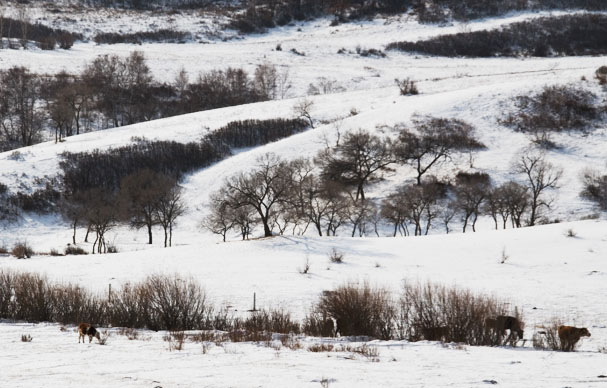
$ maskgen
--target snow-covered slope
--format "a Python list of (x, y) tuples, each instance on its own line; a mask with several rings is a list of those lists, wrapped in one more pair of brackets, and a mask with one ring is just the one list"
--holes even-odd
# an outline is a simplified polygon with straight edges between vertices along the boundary
[[(575, 221), (595, 212), (592, 204), (580, 198), (579, 174), (584, 168), (607, 166), (607, 125), (588, 133), (557, 134), (553, 139), (563, 147), (547, 154), (548, 160), (564, 169), (551, 217), (570, 222), (516, 230), (494, 231), (489, 219), (481, 222), (476, 233), (442, 235), (439, 227), (429, 237), (331, 238), (285, 236), (252, 241), (224, 243), (198, 226), (207, 211), (208, 197), (229, 176), (254, 165), (257, 158), (270, 151), (285, 158), (312, 157), (335, 139), (337, 127), (342, 132), (363, 128), (390, 136), (389, 126), (410, 120), (415, 113), (464, 119), (477, 127), (477, 136), (488, 148), (475, 155), (472, 168), (467, 155), (436, 173), (447, 176), (459, 169), (488, 172), (496, 183), (521, 176), (511, 175), (511, 163), (529, 143), (529, 138), (499, 124), (498, 119), (512, 107), (511, 98), (556, 83), (582, 82), (604, 99), (604, 92), (591, 80), (595, 69), (607, 63), (606, 57), (453, 59), (421, 57), (389, 51), (387, 59), (357, 56), (355, 47), (378, 48), (393, 40), (414, 40), (443, 33), (490, 28), (540, 15), (521, 14), (451, 26), (421, 26), (405, 17), (328, 27), (328, 19), (274, 30), (269, 34), (228, 41), (213, 40), (208, 44), (99, 45), (78, 42), (70, 51), (0, 51), (0, 68), (27, 64), (34, 71), (78, 71), (99, 53), (127, 54), (134, 49), (143, 50), (157, 79), (169, 82), (184, 67), (190, 74), (234, 65), (250, 70), (266, 60), (290, 71), (293, 87), (290, 98), (208, 111), (71, 137), (59, 144), (48, 142), (19, 150), (19, 159), (11, 152), (0, 154), (0, 181), (14, 191), (35, 188), (41, 178), (58, 174), (59, 153), (118, 147), (137, 137), (191, 142), (233, 120), (293, 117), (293, 107), (320, 76), (335, 80), (344, 91), (310, 97), (316, 128), (262, 147), (237, 151), (234, 156), (187, 176), (182, 184), (188, 209), (175, 228), (173, 249), (147, 245), (145, 233), (121, 227), (108, 233), (107, 239), (118, 247), (120, 254), (73, 257), (34, 256), (30, 261), (0, 256), (0, 268), (46, 273), (51, 279), (81, 284), (99, 292), (156, 273), (190, 275), (203, 284), (216, 306), (229, 306), (242, 315), (251, 305), (254, 292), (261, 307), (284, 307), (301, 319), (321, 292), (349, 281), (366, 281), (398, 292), (404, 281), (430, 281), (456, 285), (505, 298), (522, 307), (529, 339), (536, 327), (556, 316), (571, 324), (588, 327), (593, 337), (583, 340), (580, 353), (568, 354), (520, 349), (470, 348), (432, 343), (374, 342), (380, 352), (379, 363), (345, 352), (328, 354), (274, 349), (252, 344), (213, 345), (206, 355), (200, 345), (187, 344), (184, 352), (169, 352), (161, 333), (145, 333), (141, 339), (130, 342), (113, 330), (107, 347), (78, 345), (72, 328), (62, 332), (57, 325), (0, 323), (0, 342), (6, 346), (0, 357), (0, 379), (14, 386), (153, 386), (318, 387), (324, 377), (332, 387), (405, 386), (480, 386), (494, 380), (504, 386), (598, 386), (605, 374), (607, 337), (605, 296), (607, 292), (607, 223), (603, 221)], [(37, 251), (62, 250), (71, 239), (71, 229), (57, 217), (25, 214), (19, 223), (0, 228), (0, 245), (11, 246), (16, 240), (27, 240)], [(401, 183), (414, 180), (410, 167), (399, 167), (367, 192), (379, 200)], [(421, 95), (400, 97), (393, 78), (417, 79)], [(345, 253), (345, 264), (329, 264), (328, 254), (333, 247)], [(298, 273), (308, 259), (311, 265), (309, 275)], [(31, 344), (18, 341), (21, 334), (32, 334)], [(307, 54), (301, 57), (288, 52), (292, 47)], [(320, 339), (300, 339), (306, 345)], [(352, 53), (337, 54), (341, 47)], [(566, 237), (570, 228), (577, 237)], [(30, 361), (35, 351), (36, 365)]]

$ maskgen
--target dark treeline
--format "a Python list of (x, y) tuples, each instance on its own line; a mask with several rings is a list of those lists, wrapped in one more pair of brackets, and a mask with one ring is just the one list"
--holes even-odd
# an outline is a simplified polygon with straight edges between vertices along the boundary
[(95, 188), (112, 191), (118, 188), (123, 178), (140, 170), (146, 169), (167, 175), (179, 180), (185, 173), (208, 166), (230, 155), (230, 148), (258, 146), (290, 136), (307, 128), (307, 123), (299, 119), (271, 119), (267, 120), (250, 120), (230, 122), (225, 126), (214, 131), (198, 142), (180, 143), (173, 141), (152, 141), (141, 139), (129, 145), (102, 151), (75, 153), (63, 153), (60, 167), (62, 169), (63, 187), (68, 194)]
[(157, 42), (184, 43), (190, 36), (189, 34), (181, 31), (166, 29), (162, 29), (155, 31), (144, 31), (132, 33), (113, 33), (115, 32), (101, 33), (97, 34), (93, 39), (96, 44), (116, 44), (120, 43), (139, 44), (150, 41)]
[(458, 56), (475, 57), (514, 56), (536, 56), (540, 57), (557, 56), (600, 55), (607, 53), (607, 16), (603, 15), (584, 14), (541, 18), (537, 20), (514, 23), (498, 30), (488, 30), (437, 36), (428, 40), (413, 42), (396, 42), (388, 44), (387, 49), (391, 49), (433, 55), (454, 57)]
[(110, 191), (117, 189), (122, 178), (139, 170), (146, 169), (165, 174), (178, 179), (185, 173), (200, 168), (205, 167), (229, 155), (229, 149), (207, 141), (187, 143), (180, 143), (172, 141), (155, 141), (142, 140), (132, 144), (103, 151), (96, 150), (92, 152), (72, 153), (63, 153), (60, 164), (63, 174), (63, 184), (67, 193), (74, 193), (94, 188), (104, 189)]
[(244, 147), (250, 147), (269, 143), (301, 132), (308, 128), (309, 123), (302, 119), (271, 119), (269, 120), (254, 120), (234, 121), (221, 128), (210, 133), (206, 138), (217, 144), (224, 144), (229, 147), (233, 148)]
[[(37, 43), (40, 48), (45, 49), (54, 49), (57, 44), (63, 49), (70, 49), (75, 41), (83, 37), (79, 34), (75, 34), (64, 30), (52, 28), (38, 23), (32, 23), (26, 20), (25, 15), (21, 20), (17, 19), (4, 17), (0, 13), (0, 49), (6, 48), (4, 42), (1, 38), (8, 38), (8, 48), (18, 48), (20, 47), (27, 48), (28, 42), (32, 41)], [(12, 38), (18, 42), (11, 41)]]
[[(32, 73), (23, 67), (14, 67), (0, 73), (0, 150), (4, 151), (34, 144), (44, 139), (43, 132), (46, 128), (54, 131), (56, 141), (60, 141), (65, 137), (88, 131), (133, 124), (145, 121), (199, 111), (278, 98), (278, 72), (272, 64), (260, 64), (252, 77), (241, 69), (214, 70), (199, 76), (191, 82), (186, 72), (181, 72), (173, 83), (162, 83), (154, 79), (141, 53), (134, 52), (126, 58), (104, 55), (97, 58), (85, 68), (82, 74), (75, 75), (62, 72), (53, 76), (44, 76)], [(283, 88), (288, 81), (283, 77)]]

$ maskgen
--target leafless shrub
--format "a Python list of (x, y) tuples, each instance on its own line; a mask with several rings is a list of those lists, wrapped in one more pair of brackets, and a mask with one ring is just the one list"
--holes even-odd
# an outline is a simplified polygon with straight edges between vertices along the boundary
[(134, 340), (138, 339), (139, 335), (139, 331), (133, 328), (123, 327), (119, 329), (118, 334), (121, 335), (126, 336), (128, 340)]
[(582, 177), (583, 190), (581, 194), (584, 197), (596, 203), (600, 209), (607, 210), (607, 175), (595, 170), (588, 169), (583, 172)]
[(168, 342), (169, 350), (170, 351), (176, 350), (179, 351), (183, 350), (186, 337), (184, 331), (172, 331), (163, 337), (164, 341)]
[(64, 255), (86, 255), (89, 253), (84, 249), (75, 245), (68, 245), (65, 249), (64, 253), (66, 254)]
[(27, 242), (17, 242), (13, 247), (10, 253), (18, 259), (21, 259), (30, 258), (34, 253), (33, 249), (31, 248)]
[(514, 113), (508, 114), (503, 122), (519, 131), (531, 133), (558, 132), (576, 129), (581, 130), (588, 129), (600, 115), (597, 105), (597, 97), (590, 91), (574, 85), (555, 85), (544, 87), (539, 93), (521, 95), (515, 98), (515, 104), (517, 109)]
[(395, 82), (399, 89), (401, 95), (417, 95), (419, 92), (415, 81), (407, 77), (407, 78), (401, 80), (397, 78)]
[(31, 342), (33, 339), (31, 335), (27, 334), (23, 334), (22, 336), (21, 334), (21, 341), (24, 342)]
[(607, 66), (600, 66), (595, 72), (595, 76), (597, 80), (598, 80), (600, 85), (607, 85)]
[(539, 331), (537, 331), (533, 334), (532, 341), (533, 347), (537, 349), (546, 350), (561, 350), (560, 340), (558, 336), (558, 327), (561, 324), (554, 320), (551, 324), (542, 326)]
[(329, 317), (327, 312), (317, 311), (311, 311), (306, 317), (303, 323), (302, 327), (302, 331), (306, 334), (311, 336), (320, 337), (332, 337), (336, 335), (335, 330), (335, 326), (333, 320)]
[(326, 317), (334, 319), (337, 323), (336, 332), (343, 336), (355, 336), (360, 335), (389, 340), (392, 336), (396, 314), (396, 309), (388, 290), (381, 288), (373, 288), (367, 283), (362, 284), (351, 283), (338, 287), (335, 291), (325, 292), (314, 310)]
[(577, 235), (577, 234), (573, 228), (569, 228), (567, 231), (566, 236), (569, 237), (576, 237)]
[(330, 253), (329, 255), (329, 259), (331, 263), (333, 263), (340, 264), (344, 262), (344, 253), (340, 251), (339, 251), (335, 248), (333, 248)]
[(254, 312), (248, 317), (245, 319), (236, 319), (233, 324), (233, 328), (245, 330), (248, 333), (263, 332), (287, 334), (292, 333), (300, 333), (301, 331), (299, 324), (292, 320), (290, 313), (282, 309), (273, 309), (271, 310), (262, 310)]
[(303, 265), (298, 271), (301, 274), (308, 274), (310, 269), (310, 264), (309, 257), (306, 257), (306, 259)]
[(308, 346), (307, 349), (309, 352), (313, 352), (317, 353), (322, 352), (331, 352), (335, 349), (334, 345), (325, 343), (316, 343), (318, 344), (313, 344)]
[(58, 251), (59, 250), (53, 248), (53, 249), (50, 250), (49, 255), (52, 256), (63, 256), (63, 254)]

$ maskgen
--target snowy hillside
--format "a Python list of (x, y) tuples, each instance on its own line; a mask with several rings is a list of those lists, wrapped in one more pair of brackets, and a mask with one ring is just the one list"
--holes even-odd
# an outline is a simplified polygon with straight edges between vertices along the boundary
[[(549, 215), (550, 225), (494, 231), (493, 220), (484, 215), (474, 233), (462, 233), (459, 219), (447, 235), (438, 221), (427, 237), (392, 237), (392, 226), (380, 224), (379, 236), (349, 237), (349, 225), (339, 237), (318, 237), (310, 232), (303, 236), (279, 236), (241, 241), (237, 232), (229, 233), (227, 242), (203, 229), (200, 222), (209, 214), (210, 196), (232, 175), (249, 170), (263, 154), (273, 153), (285, 159), (312, 158), (345, 133), (361, 129), (396, 139), (394, 126), (422, 115), (462, 119), (475, 127), (477, 139), (487, 147), (473, 155), (463, 154), (433, 173), (440, 178), (452, 177), (459, 171), (486, 172), (497, 185), (522, 176), (512, 172), (514, 161), (530, 149), (530, 136), (503, 125), (501, 120), (514, 109), (513, 97), (538, 93), (544, 86), (574, 83), (595, 93), (604, 107), (607, 93), (593, 78), (596, 69), (607, 64), (606, 56), (534, 58), (437, 58), (388, 51), (385, 58), (360, 56), (356, 49), (382, 49), (392, 41), (425, 39), (442, 34), (495, 28), (515, 22), (564, 13), (523, 13), (444, 26), (419, 24), (407, 15), (330, 27), (328, 18), (275, 29), (266, 34), (241, 37), (232, 32), (214, 29), (225, 20), (183, 12), (173, 17), (150, 14), (147, 23), (126, 12), (116, 15), (50, 15), (37, 6), (32, 13), (39, 22), (68, 30), (85, 27), (88, 39), (96, 32), (139, 31), (176, 25), (196, 38), (183, 44), (158, 43), (103, 45), (78, 41), (71, 50), (0, 50), (0, 70), (19, 65), (39, 73), (79, 72), (99, 54), (127, 55), (134, 50), (142, 51), (155, 78), (171, 83), (183, 68), (194, 78), (201, 72), (233, 66), (253, 72), (257, 65), (268, 62), (288, 72), (293, 86), (286, 98), (199, 112), (73, 136), (60, 143), (50, 141), (0, 154), (0, 181), (12, 192), (32, 192), (60, 173), (60, 153), (115, 149), (139, 138), (193, 142), (235, 120), (294, 118), (294, 106), (305, 98), (313, 103), (310, 113), (316, 127), (263, 146), (234, 150), (234, 155), (212, 165), (187, 174), (181, 183), (186, 211), (176, 222), (172, 248), (162, 248), (160, 227), (154, 229), (156, 243), (148, 246), (146, 232), (120, 225), (105, 236), (119, 253), (81, 256), (48, 256), (42, 252), (62, 251), (72, 239), (71, 226), (58, 215), (23, 213), (16, 223), (0, 224), (0, 247), (9, 247), (24, 240), (38, 252), (28, 261), (0, 254), (0, 271), (34, 272), (47, 275), (51, 280), (78, 284), (100, 295), (155, 273), (191, 277), (203, 285), (213, 304), (239, 316), (247, 316), (255, 294), (258, 308), (283, 308), (302, 321), (322, 292), (349, 282), (366, 282), (389, 289), (396, 298), (405, 282), (436, 282), (499, 297), (522, 309), (527, 342), (523, 348), (470, 346), (434, 342), (374, 341), (366, 344), (379, 354), (365, 356), (351, 349), (362, 346), (361, 339), (297, 337), (299, 349), (273, 343), (186, 343), (183, 351), (170, 351), (165, 332), (141, 330), (139, 338), (130, 341), (116, 328), (110, 328), (107, 346), (77, 344), (74, 326), (49, 323), (0, 322), (0, 379), (16, 387), (59, 386), (191, 387), (257, 387), (482, 386), (496, 383), (506, 387), (604, 386), (607, 373), (607, 221), (593, 203), (581, 197), (581, 173), (589, 167), (607, 169), (607, 125), (603, 119), (593, 131), (556, 132), (551, 139), (561, 147), (546, 152), (546, 160), (564, 170), (557, 189), (547, 192), (555, 201)], [(582, 339), (577, 353), (536, 350), (531, 345), (531, 337), (556, 318), (569, 325), (587, 327), (593, 336)], [(403, 183), (414, 183), (416, 175), (412, 167), (399, 165), (364, 192), (378, 203)], [(409, 77), (416, 81), (421, 94), (402, 97), (393, 79)], [(330, 80), (333, 89), (326, 94), (306, 96), (309, 85)], [(333, 248), (345, 254), (343, 264), (330, 263), (328, 256)], [(322, 342), (336, 351), (314, 353), (306, 349)], [(78, 245), (90, 252), (92, 243), (81, 243), (86, 228), (77, 229)], [(32, 342), (20, 342), (21, 335), (32, 335)], [(309, 273), (301, 273), (308, 262)]]

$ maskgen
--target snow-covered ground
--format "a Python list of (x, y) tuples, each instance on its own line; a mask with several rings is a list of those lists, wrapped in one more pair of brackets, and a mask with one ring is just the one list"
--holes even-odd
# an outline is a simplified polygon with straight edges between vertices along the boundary
[[(438, 227), (431, 236), (399, 238), (298, 237), (288, 236), (242, 242), (235, 236), (227, 244), (199, 227), (207, 211), (208, 197), (229, 176), (253, 165), (259, 156), (270, 151), (288, 159), (301, 156), (312, 157), (336, 136), (336, 126), (343, 132), (362, 128), (391, 135), (387, 127), (410, 120), (415, 113), (462, 118), (477, 127), (477, 137), (489, 147), (475, 155), (472, 171), (487, 171), (497, 183), (520, 177), (511, 173), (511, 163), (529, 143), (529, 138), (500, 125), (497, 120), (512, 107), (511, 97), (534, 92), (547, 85), (582, 81), (604, 100), (605, 94), (592, 79), (595, 69), (607, 63), (607, 57), (447, 59), (388, 52), (387, 58), (359, 57), (355, 48), (381, 48), (393, 40), (417, 40), (444, 33), (490, 28), (542, 15), (529, 13), (447, 26), (421, 25), (404, 17), (330, 27), (327, 19), (272, 30), (269, 34), (225, 41), (204, 37), (208, 44), (190, 42), (183, 44), (101, 45), (78, 43), (69, 51), (0, 50), (0, 69), (23, 64), (38, 72), (79, 71), (98, 54), (126, 54), (135, 49), (143, 51), (156, 78), (169, 83), (183, 67), (191, 74), (234, 65), (251, 71), (265, 60), (289, 71), (293, 87), (287, 99), (219, 109), (71, 137), (61, 144), (48, 142), (19, 150), (19, 158), (12, 152), (0, 153), (0, 181), (14, 191), (35, 188), (40, 178), (58, 174), (59, 153), (118, 147), (135, 137), (193, 141), (233, 120), (293, 117), (293, 106), (321, 76), (334, 80), (344, 91), (308, 97), (314, 104), (311, 112), (317, 128), (265, 146), (240, 151), (226, 160), (188, 175), (183, 183), (187, 211), (175, 229), (173, 249), (145, 245), (146, 233), (122, 228), (110, 231), (107, 239), (118, 247), (120, 254), (73, 257), (34, 256), (30, 261), (0, 256), (0, 269), (42, 272), (54, 280), (78, 283), (98, 292), (156, 273), (188, 275), (202, 283), (216, 306), (228, 306), (242, 315), (251, 305), (254, 292), (261, 307), (284, 307), (300, 320), (323, 290), (329, 290), (348, 281), (365, 281), (392, 289), (397, 296), (403, 281), (431, 281), (461, 286), (507, 299), (523, 309), (529, 339), (535, 328), (556, 316), (571, 324), (588, 327), (593, 336), (583, 340), (579, 352), (570, 354), (522, 349), (465, 347), (433, 343), (373, 342), (380, 354), (377, 362), (347, 353), (311, 353), (304, 347), (321, 339), (301, 338), (304, 349), (294, 351), (251, 344), (212, 345), (205, 355), (200, 344), (187, 343), (184, 350), (170, 352), (160, 333), (144, 333), (139, 340), (129, 341), (114, 329), (106, 346), (77, 344), (72, 326), (66, 332), (52, 324), (0, 323), (0, 384), (18, 387), (56, 386), (235, 387), (320, 386), (324, 377), (331, 387), (396, 386), (481, 386), (495, 381), (509, 387), (599, 386), (606, 383), (607, 347), (607, 221), (575, 221), (597, 212), (590, 203), (580, 198), (580, 172), (587, 167), (607, 167), (607, 125), (592, 132), (563, 134), (553, 137), (563, 148), (547, 153), (547, 159), (565, 170), (551, 215), (568, 223), (494, 232), (488, 219), (481, 222), (476, 233), (442, 235)], [(16, 240), (27, 240), (37, 251), (62, 250), (71, 239), (71, 229), (57, 217), (25, 215), (18, 223), (0, 228), (0, 245), (11, 246)], [(138, 31), (153, 28), (127, 15), (117, 23), (92, 15), (81, 25), (101, 31)], [(400, 184), (415, 178), (410, 167), (399, 167), (383, 181), (369, 188), (368, 196), (380, 199)], [(393, 78), (417, 79), (421, 95), (400, 97)], [(466, 154), (453, 166), (438, 171), (439, 176), (471, 168)], [(49, 25), (77, 29), (78, 24), (62, 24), (41, 8), (33, 11), (37, 18), (47, 17)], [(345, 253), (345, 264), (329, 264), (328, 254), (333, 247)], [(197, 16), (183, 16), (176, 24), (191, 30)], [(298, 273), (308, 259), (311, 265), (308, 275)], [(21, 334), (31, 334), (32, 343), (20, 342)], [(301, 57), (290, 52), (291, 47), (307, 54)], [(566, 237), (571, 228), (577, 237)], [(350, 54), (337, 54), (342, 47)]]
[[(212, 301), (218, 306), (230, 306), (236, 314), (244, 314), (251, 307), (253, 292), (257, 293), (258, 308), (283, 307), (301, 319), (322, 291), (350, 281), (363, 281), (391, 288), (397, 296), (403, 281), (432, 281), (469, 288), (506, 299), (521, 307), (526, 323), (526, 338), (531, 338), (537, 327), (558, 317), (568, 324), (587, 327), (593, 336), (583, 339), (578, 352), (569, 354), (531, 349), (529, 341), (524, 348), (487, 348), (425, 342), (418, 343), (373, 341), (368, 345), (380, 352), (376, 360), (348, 352), (313, 353), (306, 350), (310, 345), (321, 342), (334, 343), (331, 339), (299, 338), (303, 349), (293, 350), (277, 345), (224, 343), (221, 347), (209, 343), (206, 355), (201, 344), (186, 342), (184, 350), (171, 352), (162, 338), (167, 333), (141, 332), (137, 340), (129, 341), (113, 328), (106, 346), (78, 344), (73, 326), (62, 332), (59, 325), (0, 323), (0, 341), (5, 345), (0, 358), (3, 380), (20, 387), (49, 386), (89, 386), (236, 387), (319, 386), (323, 378), (330, 380), (330, 387), (405, 386), (433, 386), (474, 387), (489, 384), (491, 380), (508, 387), (603, 386), (605, 382), (599, 376), (607, 374), (607, 312), (605, 301), (607, 290), (607, 222), (587, 221), (514, 230), (413, 238), (303, 238), (283, 237), (246, 242), (210, 243), (126, 253), (80, 257), (36, 257), (30, 260), (0, 258), (0, 268), (46, 273), (51, 279), (81, 284), (103, 293), (110, 283), (115, 287), (156, 272), (193, 277), (203, 284)], [(334, 247), (346, 253), (344, 264), (330, 264), (327, 254)], [(311, 271), (306, 275), (299, 273), (308, 258)], [(34, 337), (31, 343), (20, 342), (21, 334)], [(361, 346), (341, 339), (335, 345)], [(577, 237), (567, 237), (568, 229), (574, 229)], [(504, 252), (509, 257), (504, 264), (499, 264)]]

